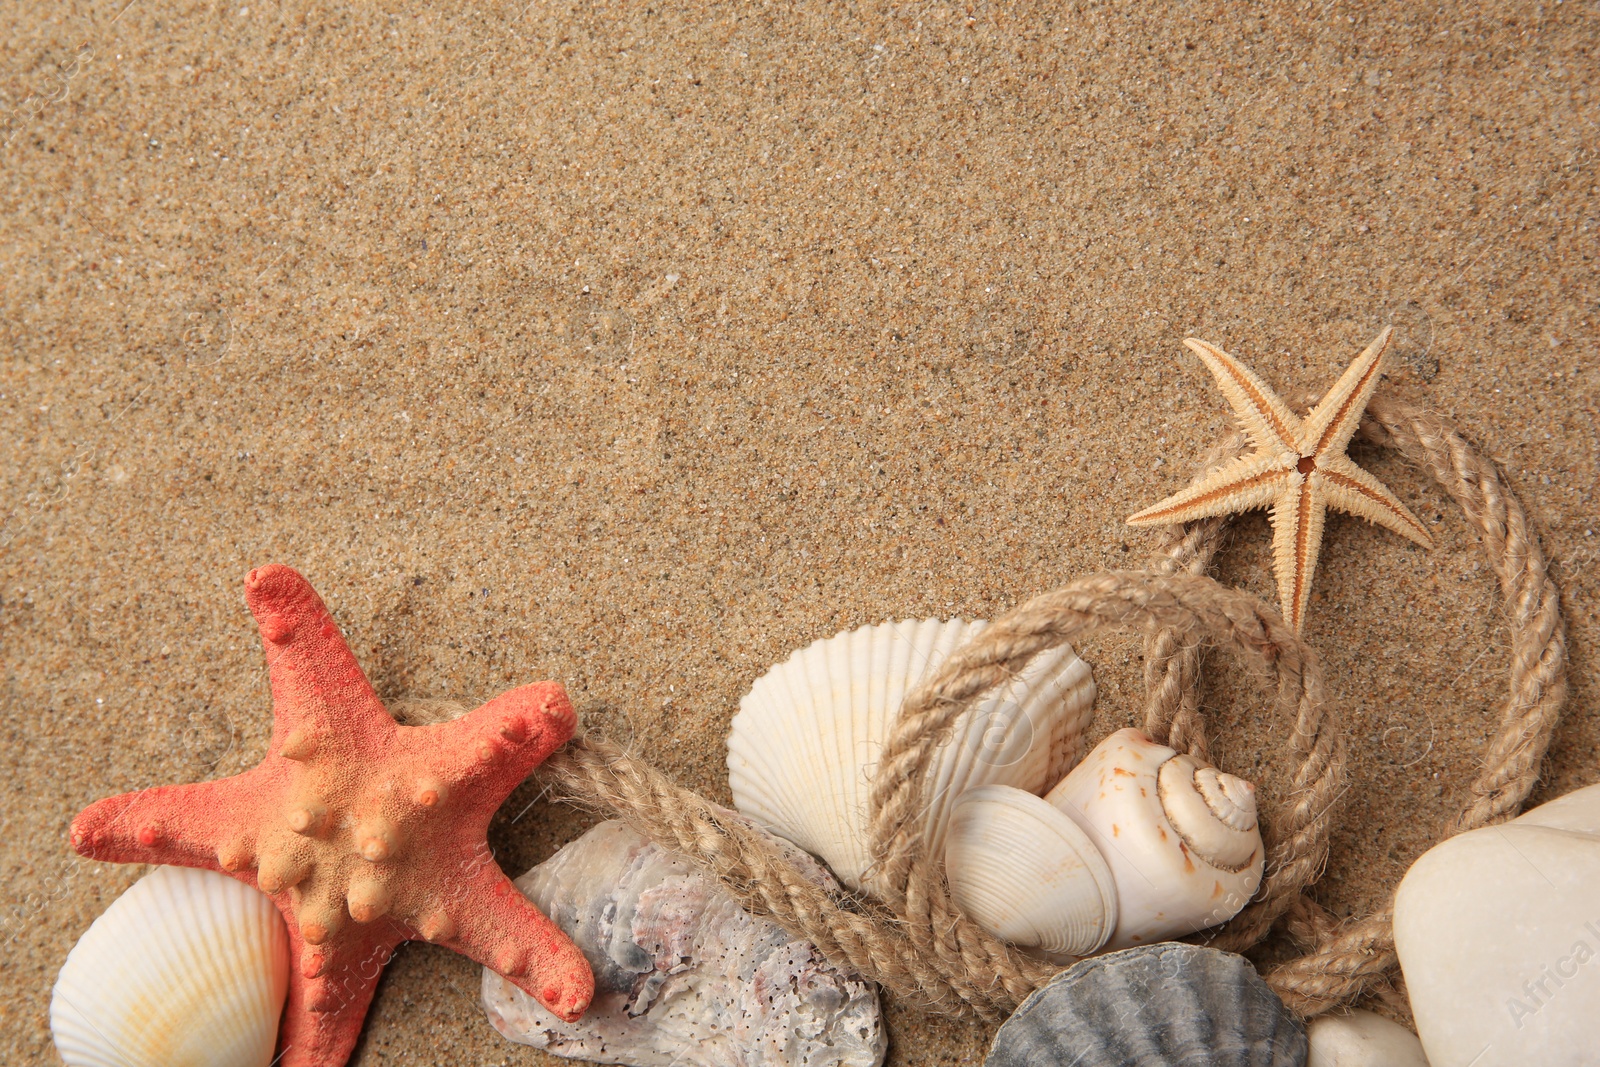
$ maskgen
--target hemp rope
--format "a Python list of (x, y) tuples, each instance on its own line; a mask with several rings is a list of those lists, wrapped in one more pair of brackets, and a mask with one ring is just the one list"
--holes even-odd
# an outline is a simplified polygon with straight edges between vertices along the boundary
[[(1537, 781), (1539, 769), (1566, 697), (1566, 653), (1564, 621), (1542, 549), (1520, 501), (1492, 461), (1478, 452), (1450, 421), (1403, 402), (1376, 395), (1369, 404), (1360, 434), (1365, 441), (1394, 449), (1433, 475), (1478, 529), (1486, 553), (1498, 577), (1512, 638), (1510, 690), (1468, 806), (1456, 819), (1453, 834), (1514, 818)], [(1393, 893), (1374, 915), (1340, 924), (1308, 898), (1299, 902), (1289, 920), (1291, 934), (1314, 950), (1267, 972), (1267, 981), (1294, 1011), (1308, 1017), (1371, 994), (1385, 994), (1398, 961), (1393, 947)], [(1177, 646), (1176, 635), (1160, 632), (1146, 640), (1147, 733), (1201, 756), (1207, 746), (1195, 688), (1199, 660), (1198, 649)], [(1214, 519), (1170, 528), (1153, 570), (1202, 573), (1219, 547), (1225, 520)], [(1205, 469), (1238, 453), (1243, 438), (1235, 433), (1214, 449), (1204, 465)]]
[[(1512, 649), (1508, 693), (1469, 802), (1456, 819), (1453, 834), (1513, 819), (1537, 782), (1540, 766), (1560, 717), (1567, 693), (1566, 635), (1557, 589), (1548, 574), (1546, 557), (1519, 498), (1503, 480), (1497, 465), (1477, 451), (1446, 419), (1403, 402), (1374, 397), (1361, 426), (1364, 440), (1394, 449), (1432, 474), (1477, 528), (1501, 589), (1503, 609), (1509, 623)], [(1385, 981), (1397, 964), (1393, 931), (1393, 893), (1375, 914), (1322, 930), (1314, 951), (1272, 969), (1265, 977), (1292, 1009), (1307, 1017), (1352, 1001)]]
[(1291, 804), (1268, 848), (1268, 873), (1262, 893), (1225, 927), (1240, 948), (1259, 939), (1321, 869), (1331, 828), (1331, 807), (1343, 787), (1344, 753), (1337, 725), (1326, 720), (1316, 656), (1294, 636), (1278, 614), (1259, 599), (1200, 576), (1113, 572), (1083, 578), (1005, 613), (946, 661), (935, 680), (909, 695), (879, 761), (876, 777), (899, 787), (873, 793), (875, 852), (880, 859), (871, 884), (888, 902), (842, 899), (811, 881), (765, 832), (734, 818), (603, 739), (582, 736), (547, 760), (540, 773), (574, 797), (614, 813), (659, 844), (676, 850), (721, 881), (746, 910), (762, 914), (915, 1005), (948, 1014), (972, 1013), (996, 1021), (1061, 969), (988, 935), (958, 912), (950, 901), (939, 862), (918, 855), (919, 840), (909, 831), (895, 833), (921, 805), (922, 774), (938, 740), (969, 702), (1013, 675), (1039, 652), (1103, 627), (1170, 628), (1192, 641), (1207, 632), (1232, 642), (1252, 664), (1276, 681), (1278, 709), (1293, 722), (1292, 741), (1302, 759)]
[[(1277, 710), (1294, 724), (1287, 740), (1300, 760), (1286, 806), (1262, 812), (1269, 871), (1256, 898), (1228, 924), (1204, 934), (1206, 943), (1239, 951), (1261, 940), (1278, 919), (1313, 952), (1269, 970), (1267, 980), (1292, 1009), (1306, 1017), (1383, 989), (1394, 960), (1391, 908), (1339, 925), (1300, 892), (1319, 875), (1346, 767), (1337, 715), (1324, 708), (1317, 658), (1263, 601), (1201, 576), (1220, 545), (1226, 520), (1214, 519), (1171, 529), (1152, 571), (1089, 575), (1005, 613), (944, 663), (938, 676), (908, 696), (879, 766), (872, 804), (873, 885), (885, 900), (837, 894), (809, 880), (768, 836), (596, 735), (580, 735), (546, 762), (540, 774), (580, 802), (618, 816), (660, 845), (679, 851), (722, 884), (750, 912), (766, 916), (907, 1001), (934, 1011), (999, 1019), (1060, 969), (988, 936), (951, 904), (938, 857), (919, 856), (911, 815), (921, 810), (924, 772), (941, 736), (976, 698), (1006, 679), (1042, 650), (1105, 627), (1134, 628), (1145, 633), (1148, 731), (1171, 745), (1203, 757), (1208, 747), (1197, 694), (1200, 637), (1228, 643), (1275, 685)], [(1511, 694), (1457, 832), (1513, 817), (1534, 784), (1565, 696), (1565, 638), (1558, 598), (1523, 508), (1496, 468), (1443, 419), (1402, 403), (1374, 398), (1362, 433), (1428, 469), (1478, 528), (1501, 585), (1512, 632)], [(1237, 434), (1212, 451), (1213, 461), (1239, 450)]]

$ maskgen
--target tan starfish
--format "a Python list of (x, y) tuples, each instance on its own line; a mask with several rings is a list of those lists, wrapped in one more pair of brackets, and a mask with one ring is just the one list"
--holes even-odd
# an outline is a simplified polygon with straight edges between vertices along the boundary
[(1321, 544), (1326, 510), (1330, 506), (1385, 527), (1429, 549), (1432, 539), (1417, 518), (1380, 482), (1349, 459), (1345, 451), (1378, 381), (1392, 329), (1386, 327), (1303, 420), (1255, 374), (1232, 357), (1209, 343), (1191, 337), (1183, 342), (1206, 363), (1256, 451), (1225, 463), (1199, 483), (1128, 518), (1132, 526), (1172, 524), (1270, 506), (1274, 534), (1274, 566), (1283, 614), (1297, 633), (1302, 627)]

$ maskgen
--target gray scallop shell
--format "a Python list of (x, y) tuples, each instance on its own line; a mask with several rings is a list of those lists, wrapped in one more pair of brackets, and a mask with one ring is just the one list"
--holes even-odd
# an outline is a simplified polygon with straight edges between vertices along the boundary
[[(888, 1044), (874, 985), (854, 973), (836, 968), (809, 942), (798, 940), (770, 921), (753, 917), (680, 854), (660, 848), (616, 820), (600, 824), (515, 881), (518, 887), (574, 941), (593, 966), (597, 990), (591, 1009), (575, 1023), (565, 1023), (492, 970), (483, 971), (482, 1000), (491, 1023), (503, 1036), (568, 1058), (649, 1067), (878, 1067)], [(793, 860), (825, 884), (832, 881), (816, 862), (791, 846)], [(720, 816), (753, 823), (728, 810)]]
[(1172, 941), (1110, 953), (1075, 964), (1028, 998), (998, 1031), (985, 1067), (1030, 1067), (1060, 1064), (1075, 1067), (1305, 1067), (1309, 1050), (1304, 1029), (1243, 956)]

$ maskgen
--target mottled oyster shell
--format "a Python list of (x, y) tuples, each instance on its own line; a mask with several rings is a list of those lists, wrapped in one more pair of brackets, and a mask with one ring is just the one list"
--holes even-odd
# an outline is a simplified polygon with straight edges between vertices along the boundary
[[(490, 969), (483, 973), (483, 1001), (491, 1023), (504, 1036), (566, 1057), (647, 1067), (877, 1067), (888, 1044), (874, 986), (856, 974), (833, 967), (815, 947), (766, 920), (753, 918), (681, 855), (661, 849), (617, 820), (600, 824), (515, 882), (579, 947), (595, 969), (596, 995), (590, 1010), (576, 1023), (565, 1023)], [(792, 856), (822, 882), (828, 876), (795, 848)]]

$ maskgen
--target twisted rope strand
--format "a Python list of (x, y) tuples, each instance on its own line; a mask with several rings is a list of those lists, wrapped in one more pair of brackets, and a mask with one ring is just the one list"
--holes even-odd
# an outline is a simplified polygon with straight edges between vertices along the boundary
[[(1146, 734), (1202, 761), (1211, 763), (1204, 720), (1197, 694), (1202, 651), (1192, 644), (1184, 645), (1173, 629), (1163, 626), (1145, 638)], [(1204, 575), (1219, 548), (1226, 518), (1215, 517), (1189, 524), (1160, 527), (1162, 541), (1148, 568), (1156, 573)], [(1241, 453), (1246, 437), (1234, 429), (1204, 456), (1196, 468), (1196, 483), (1214, 467)]]

